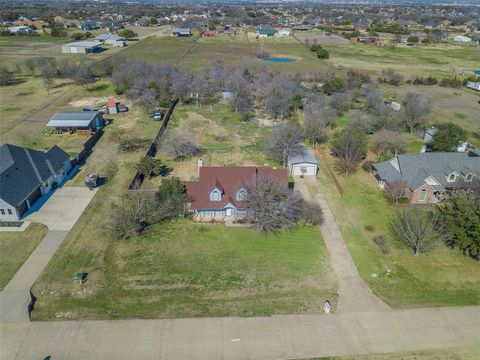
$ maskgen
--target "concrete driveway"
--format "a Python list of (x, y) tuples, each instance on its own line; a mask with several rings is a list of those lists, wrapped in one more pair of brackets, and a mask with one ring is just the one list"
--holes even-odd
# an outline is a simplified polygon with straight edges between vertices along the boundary
[(40, 209), (27, 217), (26, 220), (42, 223), (48, 226), (49, 230), (45, 237), (22, 266), (0, 294), (0, 321), (29, 321), (27, 306), (30, 301), (30, 290), (33, 285), (42, 272), (87, 206), (95, 194), (97, 190), (91, 191), (86, 188), (63, 187), (54, 192), (52, 195)]
[(390, 310), (389, 306), (374, 294), (361, 278), (359, 274), (329, 206), (319, 187), (315, 177), (306, 177), (302, 179), (299, 177), (295, 177), (295, 190), (302, 195), (305, 200), (317, 203), (323, 211), (324, 218), (324, 222), (320, 227), (321, 232), (331, 259), (332, 266), (336, 274), (339, 291), (339, 300), (336, 312), (339, 313), (347, 312), (370, 311), (381, 311)]
[(26, 220), (33, 222), (38, 222), (46, 225), (51, 230), (57, 230), (68, 231), (72, 228), (87, 206), (95, 194), (96, 190), (92, 191), (85, 187), (62, 187), (53, 193), (53, 194), (43, 206), (37, 211), (26, 217)]

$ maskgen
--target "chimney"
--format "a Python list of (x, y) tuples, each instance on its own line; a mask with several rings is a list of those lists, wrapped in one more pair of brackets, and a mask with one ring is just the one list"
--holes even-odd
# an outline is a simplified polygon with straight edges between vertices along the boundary
[(197, 162), (198, 172), (200, 172), (200, 168), (204, 166), (204, 160), (201, 158), (199, 158)]

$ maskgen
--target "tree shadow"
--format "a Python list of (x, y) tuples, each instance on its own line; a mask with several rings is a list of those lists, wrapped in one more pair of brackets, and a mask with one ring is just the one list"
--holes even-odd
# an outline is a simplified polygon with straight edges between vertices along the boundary
[(105, 90), (110, 86), (107, 84), (99, 84), (97, 85), (91, 86), (87, 88), (88, 93), (89, 92), (92, 92)]

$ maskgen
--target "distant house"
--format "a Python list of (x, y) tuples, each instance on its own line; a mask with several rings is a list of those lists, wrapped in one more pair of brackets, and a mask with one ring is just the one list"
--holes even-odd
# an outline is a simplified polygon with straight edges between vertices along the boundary
[(261, 38), (273, 37), (275, 35), (276, 31), (271, 25), (265, 24), (266, 25), (261, 25), (257, 27), (256, 32), (257, 35)]
[(356, 38), (356, 42), (359, 43), (363, 43), (376, 46), (379, 42), (379, 38), (378, 37), (362, 36), (357, 36)]
[[(292, 27), (293, 32), (294, 31), (298, 31), (297, 32), (299, 31), (301, 32), (305, 31), (309, 31), (310, 29), (311, 28), (307, 25), (296, 25)], [(314, 22), (316, 22), (315, 19)]]
[(412, 204), (417, 204), (436, 203), (442, 200), (457, 191), (463, 191), (471, 189), (480, 189), (480, 157), (469, 156), (465, 153), (455, 152), (448, 153), (442, 152), (431, 152), (414, 155), (399, 155), (391, 160), (378, 163), (373, 165), (373, 173), (381, 189), (387, 189), (398, 184), (403, 184), (402, 192), (404, 196), (408, 198)]
[(97, 41), (79, 41), (75, 42), (69, 43), (62, 45), (62, 53), (81, 54), (100, 52), (102, 49), (100, 45), (101, 45), (101, 43)]
[(109, 33), (107, 34), (102, 34), (95, 37), (95, 40), (99, 41), (102, 43), (113, 46), (114, 47), (122, 47), (126, 46), (126, 43), (124, 38), (115, 34)]
[(173, 28), (171, 32), (173, 36), (182, 37), (188, 37), (192, 36), (192, 32), (190, 28)]
[(8, 27), (8, 31), (11, 33), (15, 34), (20, 33), (33, 33), (34, 31), (34, 29), (29, 26), (22, 25), (20, 26), (14, 26)]
[(46, 194), (62, 183), (71, 169), (71, 163), (68, 154), (56, 145), (46, 152), (31, 149), (9, 144), (5, 144), (0, 147), (0, 221), (19, 221), (21, 217), (41, 196)]
[(473, 40), (469, 37), (461, 35), (458, 35), (454, 37), (453, 40), (457, 42), (470, 42)]
[(308, 149), (304, 149), (300, 154), (291, 157), (288, 161), (288, 167), (289, 171), (292, 176), (316, 176), (318, 171), (318, 162), (312, 150)]
[(279, 36), (282, 37), (289, 37), (291, 34), (291, 30), (289, 29), (280, 29), (278, 33)]
[(102, 113), (98, 111), (83, 111), (81, 112), (60, 112), (53, 115), (50, 119), (46, 126), (53, 129), (61, 131), (86, 131), (95, 132), (96, 130), (105, 126), (105, 122), (102, 116)]
[(116, 21), (104, 21), (101, 26), (111, 32), (114, 31), (119, 30), (124, 28), (124, 26), (122, 22)]
[(203, 163), (199, 163), (199, 179), (196, 181), (189, 181), (185, 182), (186, 192), (191, 201), (189, 205), (189, 210), (193, 213), (194, 219), (199, 220), (234, 218), (244, 216), (246, 213), (247, 186), (260, 177), (268, 176), (283, 186), (288, 187), (288, 174), (287, 169), (275, 169), (267, 167), (202, 167)]
[(98, 28), (98, 27), (94, 22), (90, 21), (86, 21), (82, 23), (81, 22), (80, 28), (81, 30), (88, 31), (94, 30)]

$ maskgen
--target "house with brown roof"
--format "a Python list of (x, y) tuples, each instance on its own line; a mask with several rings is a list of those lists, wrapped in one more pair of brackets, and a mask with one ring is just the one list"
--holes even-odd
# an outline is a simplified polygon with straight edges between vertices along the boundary
[(199, 177), (197, 181), (185, 181), (186, 192), (190, 199), (189, 208), (193, 215), (195, 220), (203, 221), (212, 219), (221, 220), (228, 218), (235, 218), (244, 216), (246, 213), (247, 186), (251, 183), (262, 177), (269, 177), (283, 186), (288, 187), (288, 170), (265, 167), (245, 166), (247, 167), (204, 167), (202, 161), (199, 159)]

